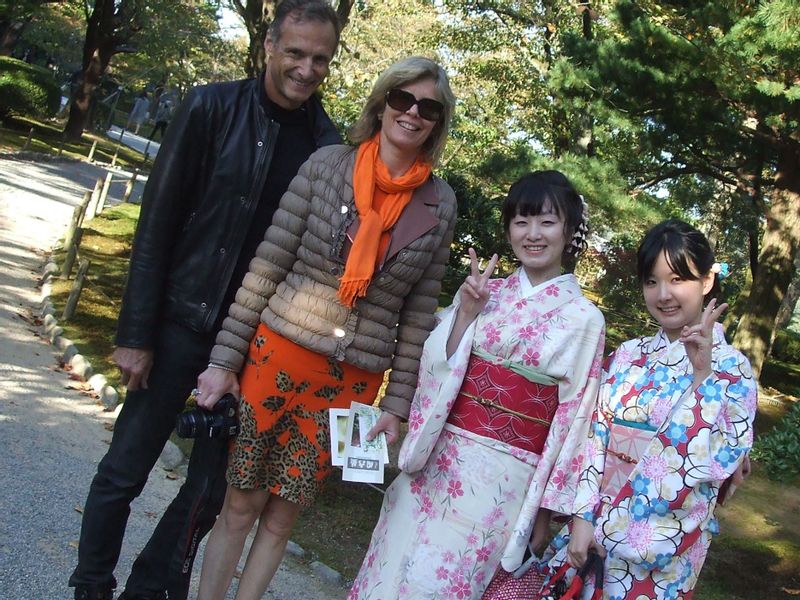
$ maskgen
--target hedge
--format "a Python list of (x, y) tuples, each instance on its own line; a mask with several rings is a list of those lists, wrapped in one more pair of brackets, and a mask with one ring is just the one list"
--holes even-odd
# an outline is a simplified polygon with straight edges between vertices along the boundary
[(5, 116), (12, 113), (37, 117), (49, 117), (54, 115), (60, 106), (61, 91), (55, 79), (49, 70), (9, 57), (0, 57), (0, 116)]
[(800, 364), (800, 336), (791, 331), (786, 330), (782, 330), (777, 333), (772, 349), (771, 356), (782, 361), (795, 364)]

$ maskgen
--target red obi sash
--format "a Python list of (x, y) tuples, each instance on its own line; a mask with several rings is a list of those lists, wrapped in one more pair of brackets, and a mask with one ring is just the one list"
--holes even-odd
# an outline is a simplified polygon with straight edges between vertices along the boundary
[(541, 455), (558, 403), (558, 386), (535, 383), (506, 367), (489, 362), (472, 354), (470, 358), (463, 383), (446, 422), (476, 434), (501, 441), (518, 448)]

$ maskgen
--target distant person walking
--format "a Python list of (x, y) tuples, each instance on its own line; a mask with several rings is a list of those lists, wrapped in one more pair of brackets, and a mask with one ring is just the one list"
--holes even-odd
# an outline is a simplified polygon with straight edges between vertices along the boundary
[(171, 99), (162, 97), (162, 98), (159, 102), (154, 119), (155, 123), (154, 128), (149, 136), (149, 140), (153, 140), (156, 132), (160, 131), (162, 140), (172, 114), (173, 106)]
[(127, 120), (126, 129), (133, 130), (135, 134), (138, 134), (140, 127), (147, 117), (150, 101), (145, 91), (141, 91), (137, 96), (132, 109)]

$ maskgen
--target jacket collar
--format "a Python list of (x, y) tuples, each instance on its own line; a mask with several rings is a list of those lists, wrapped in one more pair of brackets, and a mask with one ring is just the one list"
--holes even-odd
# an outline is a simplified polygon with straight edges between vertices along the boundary
[[(305, 104), (306, 111), (309, 121), (309, 125), (317, 147), (344, 143), (341, 136), (323, 108), (319, 95), (315, 92)], [(251, 92), (264, 117), (269, 118), (265, 110), (266, 92), (264, 84), (265, 73), (263, 69), (259, 76), (251, 79)]]
[[(438, 225), (439, 220), (429, 207), (436, 207), (440, 202), (435, 177), (431, 177), (415, 190), (410, 201), (401, 214), (391, 231), (391, 238), (385, 255), (380, 262), (383, 264), (392, 258), (403, 249)], [(348, 228), (347, 234), (350, 239), (354, 239), (359, 227), (360, 221), (356, 217)], [(352, 169), (348, 175), (349, 182), (352, 187)]]
[(410, 201), (396, 223), (391, 233), (391, 237), (387, 252), (382, 264), (393, 257), (412, 242), (437, 226), (440, 221), (428, 206), (437, 206), (440, 200), (436, 192), (435, 180), (431, 176), (425, 183), (415, 190)]

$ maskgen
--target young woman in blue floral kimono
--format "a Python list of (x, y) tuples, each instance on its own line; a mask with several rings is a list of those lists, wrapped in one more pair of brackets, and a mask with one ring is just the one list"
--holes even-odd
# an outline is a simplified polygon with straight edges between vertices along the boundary
[[(718, 318), (728, 305), (716, 302), (719, 266), (704, 235), (687, 224), (672, 218), (649, 230), (638, 250), (638, 272), (647, 309), (661, 327), (656, 334), (627, 341), (616, 350), (605, 369), (595, 420), (584, 453), (586, 457), (574, 506), (571, 536), (566, 529), (551, 544), (553, 567), (567, 560), (575, 567), (583, 564), (590, 549), (605, 557), (604, 598), (619, 600), (664, 599), (690, 600), (713, 535), (719, 532), (714, 513), (723, 483), (735, 474), (751, 448), (758, 389), (746, 357), (726, 342)], [(583, 598), (591, 597), (592, 584), (585, 587)]]

